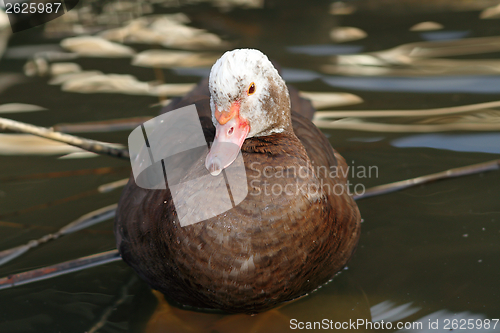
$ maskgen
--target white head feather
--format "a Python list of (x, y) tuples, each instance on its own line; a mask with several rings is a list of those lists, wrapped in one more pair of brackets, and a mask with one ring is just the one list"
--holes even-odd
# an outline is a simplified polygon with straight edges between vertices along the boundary
[[(263, 53), (254, 49), (237, 49), (225, 53), (212, 67), (209, 80), (209, 87), (211, 95), (210, 103), (214, 125), (218, 125), (214, 115), (216, 106), (219, 111), (226, 111), (230, 109), (231, 102), (240, 101), (240, 116), (248, 121), (250, 125), (250, 130), (247, 137), (262, 136), (283, 132), (290, 124), (290, 101), (287, 87), (277, 70)], [(247, 95), (248, 88), (253, 82), (255, 86), (255, 94)]]

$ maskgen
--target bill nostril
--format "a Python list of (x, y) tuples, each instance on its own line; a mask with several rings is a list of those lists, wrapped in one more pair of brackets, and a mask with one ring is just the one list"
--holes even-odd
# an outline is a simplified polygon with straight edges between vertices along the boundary
[(232, 127), (228, 130), (227, 134), (229, 135), (232, 135), (234, 130), (234, 127)]

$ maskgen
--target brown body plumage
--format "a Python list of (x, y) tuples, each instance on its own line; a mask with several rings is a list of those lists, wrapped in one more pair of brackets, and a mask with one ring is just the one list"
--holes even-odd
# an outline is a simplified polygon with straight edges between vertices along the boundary
[[(331, 170), (346, 170), (345, 160), (334, 151), (325, 137), (310, 121), (314, 110), (309, 102), (299, 97), (296, 91), (290, 88), (293, 129), (267, 136), (247, 138), (241, 148), (247, 176), (249, 194), (241, 203), (231, 210), (202, 222), (183, 227), (178, 222), (170, 190), (147, 190), (138, 188), (132, 176), (120, 199), (115, 227), (118, 248), (124, 260), (152, 287), (179, 303), (196, 307), (220, 309), (229, 312), (257, 313), (306, 294), (327, 282), (346, 265), (356, 246), (360, 235), (360, 212), (348, 192), (341, 171), (332, 176)], [(207, 142), (213, 141), (214, 133), (210, 110), (208, 84), (206, 80), (184, 98), (171, 103), (164, 112), (195, 103)], [(310, 194), (307, 186), (314, 191), (315, 185), (325, 190), (318, 195)], [(282, 190), (288, 185), (297, 194)], [(336, 184), (336, 193), (343, 189), (339, 196), (332, 190)]]

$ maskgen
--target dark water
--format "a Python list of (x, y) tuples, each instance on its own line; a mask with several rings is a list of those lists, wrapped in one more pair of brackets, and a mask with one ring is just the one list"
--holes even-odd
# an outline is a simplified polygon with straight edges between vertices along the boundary
[[(391, 194), (360, 200), (358, 204), (364, 220), (359, 247), (348, 267), (328, 285), (309, 296), (272, 312), (252, 317), (196, 313), (163, 306), (163, 326), (154, 332), (270, 332), (289, 331), (291, 318), (301, 322), (328, 320), (335, 322), (364, 320), (423, 323), (422, 331), (445, 331), (445, 320), (479, 320), (500, 318), (500, 172), (495, 171), (438, 182)], [(500, 36), (500, 20), (479, 20), (480, 11), (445, 9), (391, 11), (371, 4), (370, 10), (359, 10), (350, 15), (336, 16), (329, 14), (329, 4), (283, 4), (277, 7), (223, 11), (205, 3), (166, 8), (157, 5), (155, 13), (185, 12), (194, 26), (207, 29), (232, 42), (232, 47), (251, 47), (260, 49), (282, 66), (284, 78), (302, 91), (347, 92), (362, 97), (363, 103), (328, 110), (395, 110), (441, 108), (496, 101), (500, 90), (499, 66), (481, 61), (500, 59), (500, 47), (480, 51), (478, 46), (467, 46), (465, 52), (432, 58), (472, 62), (449, 66), (447, 72), (438, 71), (447, 65), (441, 62), (437, 71), (428, 63), (403, 63), (399, 57), (378, 66), (335, 67), (347, 54), (382, 51), (404, 44), (427, 41)], [(0, 250), (17, 246), (52, 232), (86, 213), (117, 202), (121, 189), (106, 193), (95, 192), (98, 186), (128, 177), (129, 163), (108, 157), (58, 160), (60, 155), (0, 155)], [(98, 332), (117, 332), (142, 331), (158, 302), (145, 284), (133, 279), (134, 273), (124, 263), (118, 262), (0, 292), (0, 332), (85, 332), (90, 330), (119, 298), (128, 283), (125, 300), (114, 309)], [(460, 130), (436, 133), (421, 133), (408, 130), (396, 132), (344, 129), (323, 129), (332, 144), (353, 167), (376, 167), (377, 172), (368, 177), (354, 175), (353, 182), (368, 187), (500, 158), (500, 115), (493, 107), (476, 112), (451, 116), (400, 118), (364, 118), (357, 123), (402, 124), (410, 125), (464, 123), (499, 125), (487, 131)], [(22, 68), (29, 57), (8, 56), (8, 52), (22, 46), (38, 44), (58, 44), (62, 37), (43, 35), (43, 28), (36, 28), (12, 35), (6, 55), (0, 62), (0, 78), (5, 77), (0, 88), (0, 103), (25, 103), (44, 106), (48, 111), (6, 114), (1, 116), (42, 126), (142, 116), (155, 116), (159, 110), (157, 97), (116, 94), (83, 94), (61, 91), (60, 86), (48, 84), (48, 77), (25, 77)], [(45, 266), (114, 248), (113, 220), (102, 223), (45, 244), (0, 267), (1, 276)], [(86, 70), (99, 70), (106, 73), (132, 74), (143, 82), (159, 78), (152, 69), (132, 66), (129, 59), (80, 58), (72, 60)], [(166, 83), (195, 83), (208, 69), (166, 69), (161, 72)], [(364, 30), (368, 36), (364, 39), (335, 44), (329, 38), (329, 31), (336, 26), (352, 26)], [(100, 133), (77, 133), (82, 136), (109, 142), (126, 143), (130, 130)], [(408, 31), (411, 26), (422, 21), (436, 21), (445, 26), (443, 30), (422, 32)], [(468, 331), (500, 332), (500, 323), (492, 321), (489, 329), (474, 327)], [(99, 169), (92, 174), (64, 176), (61, 171)], [(132, 44), (138, 51), (151, 48), (143, 44)], [(428, 324), (437, 320), (439, 329), (430, 330)], [(324, 65), (334, 66), (336, 73), (324, 71)], [(363, 325), (358, 331), (370, 331)]]

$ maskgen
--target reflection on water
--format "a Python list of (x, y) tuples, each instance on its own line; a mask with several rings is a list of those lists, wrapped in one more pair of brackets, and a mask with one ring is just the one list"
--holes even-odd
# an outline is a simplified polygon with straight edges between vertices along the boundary
[(291, 46), (286, 49), (291, 53), (305, 54), (313, 56), (324, 56), (342, 54), (350, 54), (362, 52), (363, 46), (359, 45), (306, 45), (302, 46)]
[(406, 318), (414, 314), (420, 310), (420, 308), (412, 306), (412, 303), (407, 303), (402, 305), (398, 305), (393, 302), (389, 301), (385, 301), (371, 307), (371, 314), (373, 322), (382, 321), (386, 321), (395, 322)]
[[(332, 58), (333, 65), (326, 65), (322, 67), (324, 72), (334, 74), (388, 76), (423, 76), (436, 75), (436, 76), (466, 73), (470, 75), (479, 74), (496, 74), (498, 66), (498, 61), (494, 59), (480, 60), (468, 60), (442, 59), (442, 57), (459, 56), (496, 52), (500, 51), (499, 37), (488, 37), (460, 39), (464, 37), (457, 35), (439, 39), (459, 39), (455, 40), (409, 43), (385, 50), (355, 55), (343, 55)], [(429, 34), (446, 34), (443, 32), (434, 32)]]
[(356, 90), (382, 91), (401, 92), (436, 93), (464, 93), (487, 94), (498, 94), (500, 91), (500, 76), (455, 76), (451, 77), (428, 77), (408, 78), (404, 77), (392, 78), (366, 78), (362, 77), (358, 78), (348, 77), (328, 77), (322, 78), (325, 82), (333, 87)]
[[(377, 178), (361, 179), (369, 187), (493, 159), (499, 155), (500, 29), (497, 6), (493, 1), (414, 1), (404, 2), (396, 2), (364, 1), (308, 3), (252, 0), (107, 2), (81, 1), (79, 8), (39, 28), (12, 35), (0, 65), (0, 111), (5, 117), (49, 127), (78, 131), (83, 136), (106, 142), (126, 143), (131, 127), (158, 114), (168, 97), (182, 95), (209, 72), (211, 63), (224, 50), (235, 47), (256, 47), (280, 64), (283, 76), (322, 110), (314, 118), (332, 144), (351, 165), (378, 166)], [(420, 332), (443, 331), (445, 319), (495, 319), (500, 312), (498, 288), (500, 247), (499, 172), (492, 172), (432, 184), (358, 202), (364, 220), (360, 244), (348, 268), (316, 292), (267, 313), (254, 316), (207, 313), (178, 308), (154, 295), (140, 280), (129, 284), (132, 269), (120, 262), (0, 292), (0, 332), (67, 332), (88, 331), (111, 332), (290, 332), (290, 320), (312, 322), (327, 319), (336, 322), (356, 320), (424, 323)], [(38, 240), (90, 212), (115, 204), (121, 194), (115, 189), (123, 186), (129, 163), (100, 156), (92, 159), (58, 158), (62, 155), (78, 157), (78, 149), (7, 132), (0, 139), (0, 251)], [(0, 267), (1, 276), (113, 249), (112, 219), (103, 222), (39, 246)], [(440, 322), (438, 329), (429, 329), (428, 322)], [(338, 43), (332, 42), (332, 30)]]
[(439, 32), (432, 32), (422, 33), (420, 34), (422, 38), (423, 39), (429, 41), (451, 40), (455, 40), (464, 38), (468, 36), (472, 32), (468, 31), (441, 31)]
[(429, 31), (440, 30), (444, 28), (442, 24), (436, 22), (430, 21), (424, 21), (426, 22), (421, 22), (416, 24), (410, 28), (410, 31)]
[(441, 149), (445, 149), (454, 151), (471, 152), (479, 152), (495, 154), (500, 154), (500, 133), (489, 133), (487, 134), (471, 134), (453, 135), (431, 134), (412, 136), (396, 139), (391, 143), (396, 147), (423, 147)]

